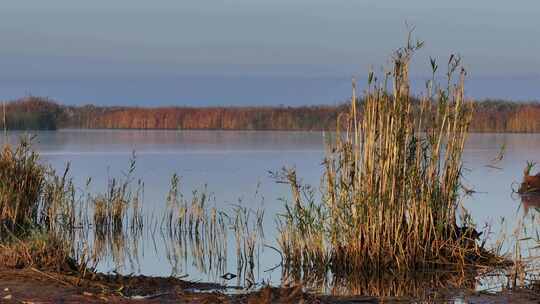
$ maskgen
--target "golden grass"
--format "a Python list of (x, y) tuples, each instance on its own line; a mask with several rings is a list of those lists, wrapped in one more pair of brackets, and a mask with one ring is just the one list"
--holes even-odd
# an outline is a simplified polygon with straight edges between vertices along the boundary
[(46, 168), (38, 163), (38, 156), (35, 152), (31, 150), (29, 140), (23, 139), (20, 145), (14, 149), (10, 145), (5, 145), (0, 155), (0, 224), (4, 227), (13, 231), (21, 229), (37, 222), (38, 216), (38, 204), (46, 176)]
[(22, 137), (20, 143), (14, 148), (6, 143), (0, 155), (0, 266), (17, 268), (30, 267), (59, 271), (71, 271), (75, 268), (76, 263), (72, 257), (74, 253), (71, 241), (75, 221), (74, 190), (72, 182), (66, 178), (67, 171), (62, 177), (58, 177), (54, 171), (39, 162), (39, 155), (31, 147), (32, 138)]
[[(430, 81), (427, 86), (428, 91), (416, 104), (410, 96), (409, 64), (414, 52), (422, 45), (409, 42), (406, 47), (398, 49), (393, 57), (394, 67), (386, 76), (382, 86), (376, 79), (373, 73), (369, 74), (368, 87), (363, 105), (357, 105), (356, 86), (353, 80), (353, 96), (349, 113), (340, 116), (336, 139), (327, 145), (327, 155), (324, 162), (325, 171), (321, 188), (322, 199), (320, 203), (315, 202), (314, 190), (300, 185), (293, 170), (287, 170), (280, 176), (291, 185), (294, 205), (290, 206), (281, 221), (279, 243), (285, 257), (285, 268), (293, 272), (308, 273), (318, 271), (323, 275), (328, 269), (335, 273), (358, 273), (403, 272), (444, 268), (461, 269), (469, 265), (492, 262), (494, 257), (476, 243), (476, 233), (467, 215), (461, 218), (462, 227), (458, 227), (456, 216), (460, 200), (461, 157), (472, 115), (472, 104), (464, 99), (465, 70), (461, 67), (459, 58), (451, 55), (448, 65), (448, 86), (443, 90)], [(433, 74), (439, 68), (432, 59)], [(459, 71), (459, 78), (454, 82), (453, 75)]]
[(59, 272), (70, 272), (79, 271), (78, 263), (72, 257), (71, 245), (49, 233), (34, 232), (23, 238), (14, 238), (9, 242), (0, 243), (0, 266), (8, 268), (34, 268), (44, 270)]

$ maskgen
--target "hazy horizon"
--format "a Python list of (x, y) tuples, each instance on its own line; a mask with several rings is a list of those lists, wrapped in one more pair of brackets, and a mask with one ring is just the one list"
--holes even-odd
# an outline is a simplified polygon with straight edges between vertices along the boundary
[(406, 32), (405, 21), (416, 26), (415, 36), (426, 42), (425, 48), (418, 53), (412, 67), (413, 80), (420, 89), (429, 72), (429, 56), (437, 57), (442, 67), (451, 53), (460, 53), (469, 72), (467, 95), (476, 98), (501, 98), (519, 100), (538, 100), (540, 79), (540, 38), (540, 22), (537, 17), (540, 12), (540, 2), (530, 0), (520, 1), (520, 5), (498, 0), (473, 2), (462, 0), (447, 3), (419, 0), (412, 0), (405, 3), (382, 3), (378, 1), (343, 0), (251, 1), (246, 0), (212, 1), (181, 1), (165, 0), (158, 3), (139, 0), (97, 1), (81, 3), (66, 0), (38, 1), (3, 3), (0, 24), (0, 99), (12, 99), (30, 94), (49, 97), (66, 104), (133, 105), (278, 105), (331, 104), (345, 100), (350, 94), (350, 77), (357, 76), (361, 82), (371, 65), (377, 71), (386, 64), (393, 50), (404, 43)]

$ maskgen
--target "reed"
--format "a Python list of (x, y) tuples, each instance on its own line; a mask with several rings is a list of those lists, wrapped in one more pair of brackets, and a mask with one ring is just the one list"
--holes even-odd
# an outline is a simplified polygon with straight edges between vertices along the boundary
[[(358, 105), (356, 94), (356, 85), (353, 79), (353, 95), (349, 112), (339, 116), (335, 141), (328, 143), (324, 166), (325, 170), (321, 187), (322, 199), (316, 203), (312, 190), (299, 184), (294, 170), (285, 170), (280, 178), (291, 186), (294, 205), (287, 207), (285, 215), (281, 218), (279, 244), (285, 258), (285, 268), (296, 273), (325, 272), (330, 269), (334, 274), (360, 272), (365, 273), (422, 271), (444, 268), (461, 269), (472, 264), (493, 262), (494, 256), (476, 243), (477, 233), (466, 214), (458, 219), (457, 214), (460, 201), (461, 158), (473, 111), (472, 104), (464, 99), (464, 81), (466, 74), (457, 56), (451, 56), (448, 62), (447, 83), (444, 89), (433, 81), (426, 83), (427, 93), (417, 102), (410, 98), (409, 63), (414, 53), (422, 46), (422, 42), (412, 43), (410, 39), (406, 46), (397, 50), (393, 56), (393, 70), (386, 74), (381, 84), (370, 71), (364, 104)], [(438, 68), (436, 61), (431, 59), (434, 78)], [(458, 220), (464, 225), (458, 228)], [(454, 79), (456, 72), (460, 77)]]
[(31, 148), (32, 137), (22, 137), (19, 144), (15, 147), (5, 144), (0, 156), (0, 266), (17, 268), (32, 267), (57, 271), (72, 271), (77, 269), (76, 262), (72, 257), (74, 253), (72, 241), (75, 224), (75, 201), (73, 183), (66, 177), (69, 167), (67, 167), (65, 173), (62, 177), (58, 177), (53, 170), (39, 162), (39, 155)]
[(91, 230), (94, 234), (91, 246), (92, 252), (90, 260), (95, 264), (104, 257), (110, 256), (118, 269), (124, 266), (126, 260), (134, 267), (138, 258), (138, 246), (139, 242), (143, 236), (144, 218), (142, 211), (142, 202), (141, 197), (144, 187), (142, 181), (138, 180), (135, 188), (132, 187), (134, 180), (134, 175), (136, 168), (136, 156), (134, 152), (129, 161), (128, 171), (120, 178), (113, 177), (108, 179), (106, 191), (93, 196), (91, 195), (86, 199), (91, 202), (93, 213), (93, 220), (92, 225), (82, 226), (85, 231)]
[(227, 220), (226, 215), (215, 207), (209, 206), (215, 198), (206, 188), (192, 191), (191, 198), (184, 196), (180, 190), (180, 179), (176, 174), (171, 177), (171, 185), (167, 200), (167, 210), (159, 227), (166, 246), (167, 255), (175, 273), (185, 267), (189, 255), (197, 270), (217, 276), (225, 271), (227, 258)]
[[(238, 205), (234, 206), (230, 212), (215, 207), (215, 197), (205, 188), (193, 191), (191, 197), (182, 194), (180, 187), (180, 179), (176, 174), (172, 176), (170, 190), (167, 196), (167, 211), (161, 224), (161, 234), (164, 240), (167, 256), (175, 274), (186, 267), (189, 259), (198, 271), (211, 275), (215, 280), (223, 276), (227, 269), (229, 241), (234, 241), (235, 247), (238, 285), (244, 283), (247, 287), (255, 284), (254, 272), (264, 236), (262, 225), (265, 213), (261, 210), (255, 211), (242, 206), (240, 200)], [(229, 240), (230, 235), (235, 240)]]
[(37, 224), (39, 215), (39, 204), (47, 172), (46, 168), (38, 163), (38, 154), (31, 150), (30, 144), (31, 138), (23, 138), (20, 144), (15, 148), (5, 144), (0, 155), (0, 222), (2, 226), (8, 229), (12, 232), (22, 230), (26, 227)]
[(41, 213), (41, 218), (40, 225), (45, 227), (46, 229), (60, 233), (64, 232), (69, 233), (77, 226), (82, 217), (82, 209), (79, 204), (80, 202), (76, 196), (75, 186), (71, 177), (69, 178), (70, 164), (68, 163), (62, 175), (57, 175), (55, 171), (51, 169), (48, 170), (46, 182), (43, 185), (43, 191), (40, 205)]
[[(133, 181), (133, 176), (136, 166), (136, 158), (134, 152), (130, 158), (128, 171), (123, 179), (111, 178), (107, 184), (107, 191), (103, 194), (97, 195), (94, 199), (94, 223), (97, 229), (110, 228), (117, 231), (123, 229), (123, 223), (126, 219), (127, 212), (132, 205), (133, 207), (133, 217), (131, 223), (135, 225), (139, 224), (140, 217), (139, 206), (139, 195), (142, 188), (139, 187), (136, 191), (131, 191), (130, 186)], [(139, 186), (143, 185), (139, 181)]]
[[(211, 274), (216, 279), (224, 274), (226, 269), (229, 232), (233, 231), (239, 247), (237, 259), (240, 271), (250, 275), (250, 284), (254, 283), (253, 271), (256, 257), (261, 246), (263, 212), (253, 212), (240, 206), (233, 210), (234, 214), (230, 216), (215, 207), (215, 197), (205, 188), (193, 191), (190, 197), (184, 196), (180, 189), (180, 178), (173, 174), (165, 212), (154, 217), (143, 213), (142, 194), (145, 185), (139, 180), (134, 189), (135, 155), (130, 159), (128, 171), (121, 177), (109, 178), (105, 191), (101, 193), (78, 193), (69, 172), (69, 164), (61, 175), (40, 162), (38, 153), (31, 148), (31, 139), (23, 139), (17, 147), (5, 146), (0, 158), (0, 248), (0, 267), (34, 267), (46, 269), (56, 265), (55, 271), (73, 271), (83, 276), (94, 272), (100, 261), (109, 260), (113, 262), (116, 271), (120, 271), (128, 262), (133, 270), (138, 264), (140, 252), (139, 244), (145, 237), (162, 235), (167, 256), (171, 262), (173, 274), (186, 269), (188, 260), (201, 272)], [(90, 178), (86, 185), (88, 190), (91, 182)]]
[(234, 217), (230, 218), (231, 229), (233, 230), (236, 244), (237, 278), (238, 286), (242, 283), (249, 288), (255, 284), (255, 275), (254, 271), (258, 263), (258, 259), (264, 238), (264, 233), (262, 224), (264, 219), (264, 212), (261, 210), (252, 210), (239, 205), (233, 209)]

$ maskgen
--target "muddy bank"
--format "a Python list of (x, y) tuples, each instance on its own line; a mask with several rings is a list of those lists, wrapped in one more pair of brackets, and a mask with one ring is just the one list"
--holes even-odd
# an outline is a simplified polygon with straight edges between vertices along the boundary
[[(16, 270), (7, 270), (0, 270), (0, 303), (7, 303), (276, 303), (326, 303), (313, 295), (305, 294), (301, 288), (266, 288), (260, 291), (247, 294), (228, 294), (224, 287), (216, 284), (206, 283), (194, 283), (172, 278), (156, 278), (141, 276), (130, 277), (97, 275), (91, 279), (82, 280), (74, 276), (39, 271), (34, 269)], [(362, 298), (369, 304), (377, 301), (373, 298)]]
[[(35, 269), (15, 270), (0, 270), (0, 303), (7, 303), (255, 303), (259, 304), (264, 303), (405, 303), (421, 301), (425, 303), (425, 299), (395, 298), (380, 298), (364, 296), (329, 296), (306, 293), (301, 287), (285, 288), (273, 288), (267, 287), (255, 292), (234, 294), (220, 285), (209, 283), (195, 283), (173, 278), (156, 278), (141, 276), (128, 277), (97, 275), (91, 279), (81, 280), (75, 276), (44, 272)], [(532, 288), (512, 292), (508, 291), (493, 294), (460, 292), (459, 300), (473, 303), (540, 303), (540, 289)], [(449, 295), (442, 295), (436, 300), (426, 302), (443, 303), (452, 302), (458, 298)]]

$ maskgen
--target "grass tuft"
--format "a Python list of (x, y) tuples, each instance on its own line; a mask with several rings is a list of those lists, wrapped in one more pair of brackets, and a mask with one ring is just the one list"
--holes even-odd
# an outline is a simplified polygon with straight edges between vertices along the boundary
[(38, 222), (38, 211), (40, 197), (46, 176), (46, 168), (38, 163), (38, 156), (30, 147), (30, 139), (24, 137), (15, 149), (9, 145), (5, 145), (0, 155), (0, 222), (2, 226), (13, 232), (18, 231)]
[[(464, 99), (464, 81), (466, 74), (458, 57), (452, 55), (448, 63), (446, 88), (442, 88), (431, 81), (427, 83), (427, 92), (418, 102), (410, 97), (409, 65), (414, 53), (423, 44), (409, 42), (406, 47), (398, 49), (393, 55), (393, 70), (386, 74), (382, 86), (371, 73), (363, 104), (358, 104), (354, 83), (350, 111), (341, 117), (335, 139), (328, 144), (324, 166), (325, 170), (321, 187), (322, 198), (320, 202), (315, 200), (314, 190), (299, 184), (294, 170), (288, 169), (281, 174), (282, 181), (290, 185), (294, 203), (286, 208), (286, 214), (281, 218), (279, 244), (285, 257), (285, 269), (294, 274), (305, 274), (318, 272), (323, 276), (329, 269), (333, 274), (362, 273), (366, 275), (387, 272), (401, 273), (446, 268), (459, 269), (481, 263), (493, 263), (500, 260), (476, 243), (478, 235), (467, 213), (457, 219), (457, 213), (461, 197), (460, 191), (463, 147), (467, 137), (473, 111), (472, 104)], [(432, 59), (434, 79), (437, 65)], [(452, 79), (459, 72), (457, 80)]]

